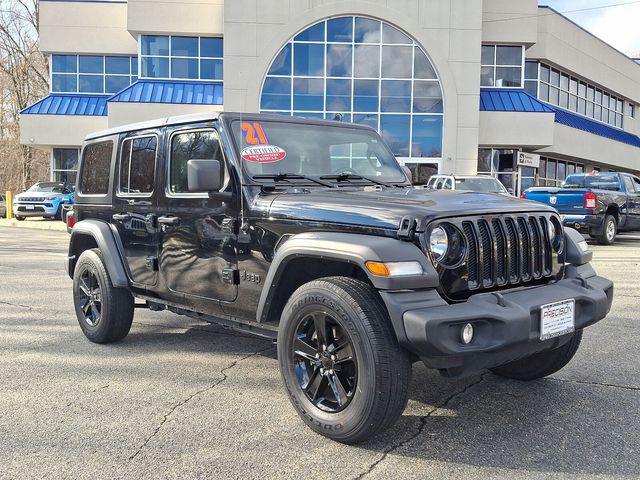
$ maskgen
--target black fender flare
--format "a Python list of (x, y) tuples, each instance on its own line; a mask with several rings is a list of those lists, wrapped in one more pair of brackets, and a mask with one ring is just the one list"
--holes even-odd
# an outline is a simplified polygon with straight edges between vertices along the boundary
[[(268, 271), (258, 304), (256, 318), (258, 322), (266, 322), (272, 302), (277, 294), (278, 287), (283, 280), (282, 276), (289, 262), (295, 258), (306, 257), (335, 260), (355, 265), (364, 271), (375, 288), (379, 290), (404, 290), (434, 288), (439, 285), (439, 277), (428, 256), (417, 246), (410, 242), (390, 237), (345, 233), (323, 232), (312, 232), (294, 235), (278, 248)], [(366, 261), (389, 262), (416, 261), (422, 265), (423, 274), (391, 278), (372, 275), (365, 266)]]
[(69, 254), (67, 258), (67, 272), (72, 279), (77, 260), (76, 241), (81, 236), (91, 236), (95, 241), (103, 256), (105, 262), (105, 266), (108, 272), (112, 282), (115, 287), (129, 287), (129, 281), (119, 248), (113, 233), (108, 223), (97, 220), (84, 220), (75, 224), (72, 230), (69, 246)]

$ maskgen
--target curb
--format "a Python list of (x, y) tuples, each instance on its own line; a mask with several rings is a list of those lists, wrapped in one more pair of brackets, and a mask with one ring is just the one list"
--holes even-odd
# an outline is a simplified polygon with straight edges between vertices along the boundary
[(59, 221), (50, 221), (52, 220), (45, 221), (43, 220), (33, 221), (26, 220), (22, 221), (18, 221), (14, 219), (8, 220), (9, 219), (0, 218), (0, 227), (10, 227), (31, 229), (44, 230), (57, 231), (61, 231), (66, 232), (66, 226), (63, 222)]

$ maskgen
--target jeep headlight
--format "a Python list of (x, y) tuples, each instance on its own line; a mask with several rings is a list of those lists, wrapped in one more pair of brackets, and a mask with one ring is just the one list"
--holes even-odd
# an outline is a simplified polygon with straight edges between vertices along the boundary
[(451, 224), (447, 223), (441, 223), (430, 230), (428, 238), (428, 249), (433, 262), (448, 268), (453, 268), (459, 265), (466, 253), (466, 242), (462, 233), (458, 228)]
[(551, 217), (547, 222), (547, 231), (550, 243), (552, 247), (557, 253), (561, 253), (563, 249), (564, 239), (564, 233), (563, 228), (559, 221), (555, 217)]

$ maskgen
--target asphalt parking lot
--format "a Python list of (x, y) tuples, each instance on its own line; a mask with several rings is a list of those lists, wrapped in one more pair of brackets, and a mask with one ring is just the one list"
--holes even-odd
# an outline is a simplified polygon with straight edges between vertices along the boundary
[(89, 343), (78, 328), (71, 300), (71, 283), (62, 266), (68, 238), (67, 233), (0, 227), (0, 478), (302, 478), (317, 479), (398, 478), (435, 479), (458, 478), (639, 478), (640, 468), (640, 237), (623, 236), (613, 247), (594, 246), (597, 272), (614, 280), (616, 290), (613, 310), (607, 319), (586, 331), (581, 349), (570, 365), (550, 378), (529, 383), (505, 380), (487, 373), (459, 380), (446, 379), (416, 363), (408, 408), (393, 429), (370, 443), (351, 447), (334, 443), (309, 431), (298, 418), (283, 392), (273, 345), (267, 341), (170, 314), (138, 310), (129, 336), (121, 343), (103, 346)]

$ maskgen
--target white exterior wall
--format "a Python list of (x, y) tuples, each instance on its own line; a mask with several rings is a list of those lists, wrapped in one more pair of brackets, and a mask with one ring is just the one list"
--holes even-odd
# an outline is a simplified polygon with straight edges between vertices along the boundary
[(20, 143), (47, 150), (53, 147), (77, 147), (81, 145), (86, 135), (93, 132), (105, 129), (108, 125), (106, 116), (47, 115), (31, 115), (20, 116)]
[(482, 42), (487, 43), (510, 43), (530, 45), (537, 41), (538, 31), (537, 11), (538, 7), (536, 0), (483, 0)]
[[(147, 33), (185, 35), (206, 35), (219, 36), (223, 34), (224, 0), (174, 0), (159, 2), (152, 0), (128, 0), (127, 27), (132, 34)], [(228, 0), (234, 2), (238, 0)]]
[(211, 112), (222, 111), (222, 106), (216, 105), (195, 105), (173, 104), (151, 103), (133, 103), (119, 102), (108, 104), (109, 113), (108, 118), (108, 128), (120, 126), (132, 123), (142, 122), (159, 118), (182, 115), (197, 113), (207, 113)]
[(283, 45), (299, 31), (328, 17), (344, 15), (358, 15), (379, 18), (400, 28), (416, 40), (430, 57), (441, 81), (444, 99), (443, 171), (454, 171), (460, 173), (472, 173), (476, 172), (479, 119), (479, 91), (482, 3), (459, 0), (444, 1), (440, 0), (346, 0), (338, 2), (334, 0), (231, 0), (225, 4), (225, 34), (224, 55), (225, 109), (253, 112), (258, 112), (262, 82), (273, 59)]

